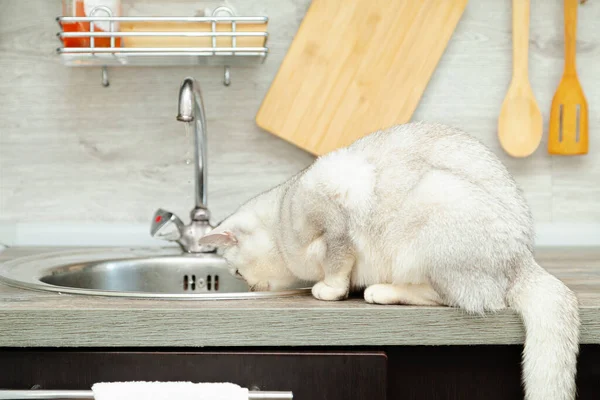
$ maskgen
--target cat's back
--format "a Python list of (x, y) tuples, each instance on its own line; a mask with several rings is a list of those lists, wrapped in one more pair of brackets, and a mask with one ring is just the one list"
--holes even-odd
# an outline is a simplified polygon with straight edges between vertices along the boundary
[(413, 185), (415, 180), (419, 180), (432, 171), (442, 171), (473, 183), (498, 196), (506, 195), (510, 197), (521, 196), (518, 187), (506, 168), (495, 154), (478, 140), (460, 129), (442, 124), (423, 122), (415, 122), (395, 126), (385, 130), (379, 131), (358, 140), (347, 149), (351, 152), (362, 155), (370, 164), (375, 166), (381, 182), (390, 185), (392, 180), (398, 184)]
[(422, 205), (429, 201), (441, 206), (454, 207), (448, 199), (452, 198), (455, 204), (464, 206), (467, 202), (480, 204), (479, 210), (488, 209), (507, 209), (509, 214), (523, 223), (530, 218), (528, 207), (518, 186), (498, 157), (489, 149), (476, 139), (462, 130), (442, 124), (423, 122), (414, 122), (396, 126), (367, 135), (349, 146), (320, 157), (306, 172), (302, 178), (303, 186), (311, 192), (320, 192), (328, 198), (340, 199), (342, 206), (354, 212), (358, 209), (365, 210), (376, 204), (378, 210), (391, 214), (410, 196), (422, 195), (415, 202)]
[[(531, 214), (518, 186), (498, 157), (479, 141), (461, 130), (445, 125), (421, 122), (401, 125), (367, 135), (350, 146), (321, 157), (307, 170), (300, 181), (307, 194), (306, 199), (318, 199), (313, 206), (323, 210), (328, 200), (339, 205), (349, 219), (339, 218), (347, 223), (356, 246), (371, 259), (377, 260), (386, 265), (387, 259), (377, 258), (386, 254), (387, 244), (409, 243), (422, 235), (450, 237), (464, 229), (463, 236), (477, 233), (478, 237), (492, 238), (496, 235), (511, 238), (511, 243), (531, 243), (532, 233)], [(336, 213), (339, 208), (333, 207), (330, 212)], [(438, 243), (436, 238), (426, 243)]]
[(373, 163), (381, 167), (398, 163), (416, 165), (420, 163), (435, 167), (458, 168), (474, 171), (476, 168), (468, 168), (475, 163), (480, 166), (493, 166), (505, 169), (496, 156), (485, 146), (472, 136), (457, 128), (442, 124), (423, 122), (412, 122), (407, 124), (397, 125), (368, 135), (360, 139), (349, 147), (349, 151), (361, 153)]

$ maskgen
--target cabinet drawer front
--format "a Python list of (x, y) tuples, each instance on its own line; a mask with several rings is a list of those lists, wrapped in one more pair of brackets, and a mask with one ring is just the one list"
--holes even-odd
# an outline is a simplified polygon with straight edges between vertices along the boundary
[(271, 352), (257, 351), (232, 352), (226, 351), (202, 352), (43, 351), (0, 351), (0, 389), (28, 389), (37, 384), (42, 389), (88, 390), (94, 382), (143, 380), (156, 381), (231, 382), (244, 387), (265, 391), (293, 391), (294, 399), (361, 400), (382, 400), (386, 399), (387, 359), (383, 352), (331, 352), (275, 351)]

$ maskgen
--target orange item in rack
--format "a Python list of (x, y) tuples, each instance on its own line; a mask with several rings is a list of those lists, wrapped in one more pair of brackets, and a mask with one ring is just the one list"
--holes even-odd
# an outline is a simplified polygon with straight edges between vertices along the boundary
[[(120, 16), (120, 1), (77, 0), (71, 1), (63, 0), (63, 15), (67, 16), (84, 17), (88, 17), (88, 13), (95, 7), (100, 6), (104, 6), (109, 8), (114, 16)], [(90, 22), (62, 22), (63, 32), (90, 32)], [(61, 38), (65, 47), (91, 47), (91, 42), (90, 37), (71, 37), (67, 38)], [(105, 32), (110, 30), (110, 23), (105, 21), (94, 23), (94, 32)], [(110, 37), (95, 37), (94, 44), (95, 47), (110, 47)], [(115, 47), (121, 47), (121, 37), (115, 37)], [(105, 11), (99, 10), (93, 16), (108, 16)], [(118, 23), (114, 23), (114, 30), (118, 32)]]

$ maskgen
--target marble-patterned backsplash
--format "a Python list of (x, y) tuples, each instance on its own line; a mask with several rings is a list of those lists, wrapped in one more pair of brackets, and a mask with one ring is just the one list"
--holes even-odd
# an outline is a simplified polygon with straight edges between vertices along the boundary
[[(110, 68), (110, 87), (101, 87), (99, 68), (64, 68), (55, 53), (57, 25), (54, 18), (61, 12), (60, 0), (2, 0), (0, 10), (0, 223), (37, 224), (147, 224), (155, 209), (162, 206), (186, 218), (193, 204), (193, 168), (186, 161), (193, 156), (193, 140), (175, 119), (179, 86), (183, 78), (191, 75), (201, 82), (208, 120), (209, 154), (208, 203), (215, 220), (221, 219), (247, 199), (289, 177), (313, 161), (312, 156), (258, 128), (254, 122), (255, 114), (308, 6), (310, 0), (229, 1), (240, 13), (269, 15), (270, 53), (265, 65), (232, 68), (232, 85), (224, 87), (221, 67)], [(538, 224), (600, 223), (600, 75), (600, 1), (588, 1), (579, 9), (577, 69), (589, 104), (590, 152), (586, 157), (551, 157), (546, 152), (547, 125), (551, 101), (563, 70), (563, 36), (562, 1), (531, 0), (530, 53), (530, 80), (544, 118), (544, 140), (535, 155), (525, 159), (512, 159), (501, 150), (496, 135), (497, 117), (511, 77), (511, 3), (497, 0), (471, 0), (413, 118), (456, 125), (481, 139), (502, 158), (525, 192)], [(166, 3), (154, 1), (153, 8)]]

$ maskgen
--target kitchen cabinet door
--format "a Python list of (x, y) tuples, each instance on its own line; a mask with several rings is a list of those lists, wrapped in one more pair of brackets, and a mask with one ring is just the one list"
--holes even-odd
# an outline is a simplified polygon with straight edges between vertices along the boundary
[(145, 380), (156, 381), (231, 382), (244, 387), (266, 391), (292, 391), (296, 400), (382, 400), (386, 399), (387, 359), (384, 352), (358, 352), (246, 351), (242, 352), (222, 351), (149, 352), (131, 351), (42, 351), (2, 350), (0, 354), (0, 389), (29, 389), (36, 385), (41, 389), (88, 390), (94, 382)]

